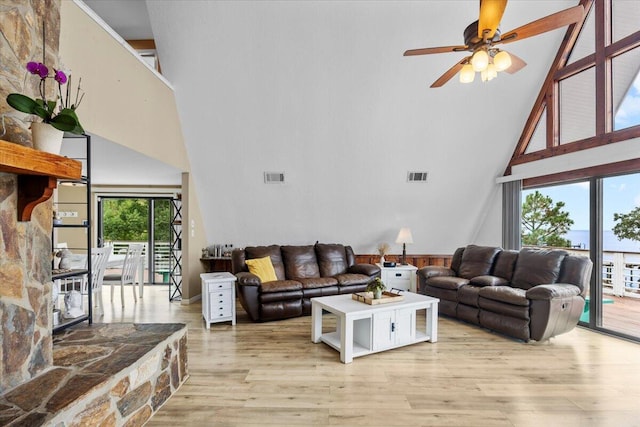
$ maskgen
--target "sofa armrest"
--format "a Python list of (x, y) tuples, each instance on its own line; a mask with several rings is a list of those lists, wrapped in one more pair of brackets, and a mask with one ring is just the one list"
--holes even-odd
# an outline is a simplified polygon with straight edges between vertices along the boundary
[(454, 276), (457, 274), (451, 269), (446, 267), (438, 266), (427, 266), (417, 270), (417, 276), (422, 279), (426, 280), (432, 277), (445, 276)]
[(577, 296), (581, 294), (581, 289), (577, 286), (569, 284), (546, 284), (535, 286), (526, 291), (526, 298), (530, 300), (550, 300), (556, 298), (563, 298)]
[(257, 275), (247, 272), (240, 272), (236, 274), (237, 280), (238, 285), (243, 286), (255, 286), (259, 287), (261, 284), (261, 280)]
[(349, 273), (366, 275), (370, 277), (379, 277), (381, 272), (380, 268), (378, 266), (370, 264), (355, 264), (348, 268)]
[(261, 280), (254, 274), (247, 272), (240, 272), (236, 274), (237, 281), (236, 284), (237, 294), (242, 306), (249, 316), (252, 321), (260, 321), (260, 290)]
[(449, 268), (440, 266), (427, 266), (417, 270), (416, 274), (417, 276), (417, 289), (418, 293), (422, 294), (426, 294), (426, 281), (432, 277), (447, 276), (452, 276), (452, 277), (456, 275), (455, 271)]

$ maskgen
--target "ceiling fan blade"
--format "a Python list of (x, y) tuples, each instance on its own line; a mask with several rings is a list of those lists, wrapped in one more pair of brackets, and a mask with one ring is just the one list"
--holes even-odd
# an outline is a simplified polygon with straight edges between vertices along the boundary
[(465, 51), (468, 49), (468, 46), (463, 45), (461, 46), (448, 46), (428, 48), (414, 49), (409, 50), (405, 51), (403, 56), (410, 56), (431, 54), (442, 53), (454, 52)]
[(511, 53), (509, 53), (510, 58), (511, 56), (511, 61), (512, 63), (510, 67), (504, 70), (506, 72), (510, 74), (513, 74), (517, 72), (523, 68), (527, 65), (527, 63), (519, 57)]
[(436, 80), (430, 87), (433, 88), (441, 87), (446, 83), (454, 76), (458, 73), (463, 66), (471, 57), (466, 57), (457, 63)]
[(490, 40), (494, 35), (499, 26), (507, 4), (507, 0), (480, 0), (480, 10), (478, 26), (478, 37), (483, 40), (483, 32), (488, 29), (487, 38)]
[(501, 40), (497, 43), (508, 43), (534, 36), (563, 27), (577, 22), (583, 19), (584, 15), (584, 9), (582, 5), (578, 5), (547, 16), (519, 27), (502, 35)]

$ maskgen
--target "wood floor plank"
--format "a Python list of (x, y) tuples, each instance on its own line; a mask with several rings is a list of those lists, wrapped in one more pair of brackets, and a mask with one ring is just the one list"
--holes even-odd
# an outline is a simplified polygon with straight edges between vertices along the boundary
[(352, 364), (340, 364), (338, 352), (323, 344), (312, 344), (310, 317), (258, 324), (252, 323), (239, 305), (237, 325), (213, 324), (208, 331), (201, 320), (201, 303), (187, 305), (169, 302), (166, 287), (147, 286), (144, 298), (136, 304), (127, 300), (125, 308), (105, 306), (105, 322), (185, 322), (188, 327), (189, 379), (149, 422), (147, 426), (366, 426), (564, 426), (639, 426), (640, 419), (640, 345), (579, 328), (544, 343), (525, 343), (447, 318), (439, 318), (439, 342), (418, 344), (354, 359)]

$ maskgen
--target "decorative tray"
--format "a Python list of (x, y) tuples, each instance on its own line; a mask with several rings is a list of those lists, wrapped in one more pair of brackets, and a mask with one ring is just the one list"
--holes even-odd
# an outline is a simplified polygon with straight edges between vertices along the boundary
[(390, 292), (384, 291), (380, 299), (373, 299), (373, 292), (361, 292), (352, 294), (352, 299), (361, 302), (371, 305), (375, 305), (394, 302), (398, 302), (404, 299), (403, 295)]

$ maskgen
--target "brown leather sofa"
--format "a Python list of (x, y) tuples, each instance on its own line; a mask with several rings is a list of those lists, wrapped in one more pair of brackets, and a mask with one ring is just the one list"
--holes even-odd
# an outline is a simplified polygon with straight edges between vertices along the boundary
[[(299, 246), (280, 246), (276, 245), (251, 247), (232, 251), (232, 272), (236, 275), (238, 295), (243, 307), (253, 321), (269, 321), (311, 314), (311, 298), (316, 297), (365, 291), (368, 283), (380, 275), (379, 267), (369, 264), (355, 264), (355, 257), (351, 247), (338, 244), (326, 244), (316, 243), (315, 245)], [(262, 283), (259, 277), (249, 272), (245, 260), (270, 257), (278, 280)]]
[(419, 292), (440, 299), (439, 312), (525, 341), (543, 341), (573, 329), (577, 324), (583, 309), (592, 269), (592, 261), (586, 257), (570, 255), (567, 251), (556, 249), (542, 249), (524, 248), (519, 251), (506, 250), (496, 247), (469, 245), (454, 252), (450, 268), (430, 266), (419, 269), (417, 273)]

